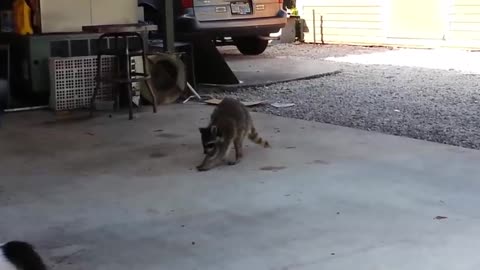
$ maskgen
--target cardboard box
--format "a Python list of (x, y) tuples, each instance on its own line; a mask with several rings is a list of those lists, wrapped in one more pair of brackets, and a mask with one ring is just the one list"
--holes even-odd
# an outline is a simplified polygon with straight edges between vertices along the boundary
[(40, 0), (41, 27), (42, 33), (75, 32), (82, 32), (82, 26), (91, 25), (116, 24), (130, 24), (138, 22), (137, 0)]

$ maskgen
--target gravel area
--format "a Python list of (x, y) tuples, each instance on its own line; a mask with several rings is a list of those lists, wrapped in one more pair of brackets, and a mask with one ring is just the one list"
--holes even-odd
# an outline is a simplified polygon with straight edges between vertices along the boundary
[[(266, 100), (271, 102), (296, 103), (294, 107), (278, 109), (268, 105), (254, 108), (254, 111), (270, 113), (275, 115), (309, 120), (426, 140), (476, 149), (480, 149), (480, 117), (478, 113), (480, 98), (479, 88), (480, 82), (480, 75), (470, 74), (463, 74), (458, 71), (382, 65), (369, 65), (345, 63), (338, 63), (343, 73), (311, 80), (291, 82), (256, 88), (242, 88), (219, 94), (237, 97), (242, 100)], [(311, 59), (316, 60), (353, 54), (361, 54), (385, 51), (390, 49), (346, 46), (320, 46), (301, 44), (303, 45), (277, 45), (267, 49), (266, 57), (286, 56)], [(221, 50), (226, 54), (238, 54), (235, 49), (226, 48)]]

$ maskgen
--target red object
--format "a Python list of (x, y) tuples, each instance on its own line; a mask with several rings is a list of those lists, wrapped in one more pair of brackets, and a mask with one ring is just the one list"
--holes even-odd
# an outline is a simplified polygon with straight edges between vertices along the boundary
[(193, 0), (181, 0), (181, 6), (182, 10), (184, 10), (189, 8), (193, 8)]

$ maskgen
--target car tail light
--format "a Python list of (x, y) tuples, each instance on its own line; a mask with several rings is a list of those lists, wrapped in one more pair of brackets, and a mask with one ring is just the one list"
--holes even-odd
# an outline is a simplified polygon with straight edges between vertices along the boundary
[(183, 11), (189, 8), (193, 8), (193, 0), (181, 0), (181, 7)]

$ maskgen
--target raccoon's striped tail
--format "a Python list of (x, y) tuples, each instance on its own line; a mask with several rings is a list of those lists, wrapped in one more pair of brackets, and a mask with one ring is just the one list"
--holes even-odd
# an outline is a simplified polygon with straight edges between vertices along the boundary
[(252, 127), (248, 136), (249, 139), (253, 142), (266, 148), (267, 148), (271, 147), (268, 141), (267, 141), (259, 136), (259, 135), (254, 127)]

